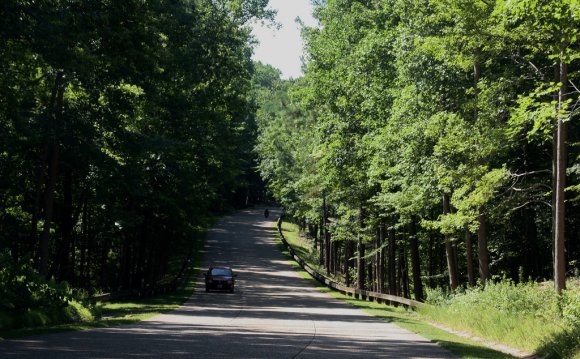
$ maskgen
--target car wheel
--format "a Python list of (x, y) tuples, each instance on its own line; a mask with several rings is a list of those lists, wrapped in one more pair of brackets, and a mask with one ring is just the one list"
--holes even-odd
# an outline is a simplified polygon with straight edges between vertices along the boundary
[(207, 286), (205, 289), (206, 292), (209, 292), (209, 288)]
[(230, 288), (229, 292), (230, 290), (230, 293), (232, 293), (234, 292), (234, 288), (232, 288), (234, 287)]

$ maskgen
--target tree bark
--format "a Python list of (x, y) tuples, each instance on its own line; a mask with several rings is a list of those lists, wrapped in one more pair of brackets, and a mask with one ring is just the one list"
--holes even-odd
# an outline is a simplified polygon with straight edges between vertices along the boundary
[(389, 287), (389, 294), (393, 295), (397, 295), (397, 291), (396, 260), (396, 235), (394, 229), (391, 229), (389, 232), (388, 258), (388, 275), (389, 279), (388, 283)]
[(31, 229), (30, 243), (26, 251), (33, 257), (36, 250), (36, 246), (38, 238), (38, 224), (40, 217), (40, 208), (43, 196), (42, 191), (43, 184), (45, 183), (46, 177), (46, 170), (48, 167), (48, 158), (49, 146), (45, 144), (43, 147), (35, 192), (32, 213), (31, 220), (31, 224), (30, 231)]
[(359, 230), (357, 238), (357, 288), (361, 290), (365, 290), (365, 276), (366, 272), (365, 267), (365, 244), (363, 243), (364, 217), (364, 211), (362, 207), (359, 210)]
[(319, 245), (319, 255), (318, 262), (319, 260), (319, 265), (323, 265), (324, 263), (324, 247), (325, 229), (326, 227), (324, 217), (324, 212), (323, 210), (323, 215), (320, 221), (321, 222), (320, 226)]
[(51, 154), (51, 160), (49, 166), (49, 177), (45, 193), (44, 216), (43, 230), (39, 239), (40, 249), (40, 275), (48, 278), (49, 261), (50, 251), (49, 249), (50, 243), (50, 233), (52, 226), (52, 222), (54, 210), (54, 192), (56, 185), (57, 169), (58, 165), (59, 151), (58, 145), (54, 145)]
[(377, 292), (384, 293), (384, 267), (385, 263), (384, 259), (385, 249), (383, 245), (385, 237), (385, 229), (384, 222), (381, 220), (379, 227), (377, 239), (377, 248), (379, 248), (376, 255), (377, 277)]
[(421, 277), (421, 270), (419, 248), (417, 236), (416, 224), (413, 218), (410, 225), (410, 232), (411, 260), (413, 279), (413, 288), (415, 299), (418, 301), (423, 301), (423, 287)]
[(345, 280), (345, 284), (348, 288), (351, 284), (350, 269), (352, 267), (351, 263), (351, 259), (353, 255), (354, 250), (353, 245), (354, 247), (354, 242), (348, 239), (345, 243), (345, 251), (344, 264)]
[[(450, 288), (454, 291), (458, 286), (458, 279), (454, 248), (451, 242), (451, 238), (447, 235), (445, 237), (445, 245), (449, 278)], [(446, 192), (443, 196), (443, 213), (448, 215), (451, 211), (450, 204), (450, 196)]]
[(330, 276), (331, 256), (331, 248), (330, 237), (327, 231), (325, 231), (325, 240), (324, 259), (324, 263), (326, 270), (326, 274)]
[(54, 202), (54, 192), (56, 185), (56, 180), (59, 155), (59, 145), (56, 139), (57, 133), (57, 122), (61, 114), (63, 101), (64, 91), (62, 84), (63, 74), (60, 70), (56, 75), (49, 106), (49, 115), (51, 143), (50, 145), (48, 167), (48, 175), (44, 197), (44, 225), (39, 240), (39, 259), (40, 265), (39, 269), (40, 275), (46, 277), (48, 273), (49, 242)]
[(475, 277), (473, 263), (473, 238), (471, 233), (466, 225), (465, 232), (466, 255), (466, 262), (468, 277), (468, 282), (471, 287), (475, 286)]
[(558, 100), (558, 105), (559, 113), (557, 121), (556, 154), (556, 172), (555, 205), (553, 209), (555, 213), (554, 234), (554, 275), (555, 291), (560, 294), (566, 287), (565, 258), (565, 196), (566, 178), (567, 156), (567, 126), (566, 117), (564, 113), (567, 96), (568, 69), (567, 63), (563, 60), (565, 45), (561, 54), (560, 73), (560, 86)]
[(487, 230), (486, 215), (481, 209), (478, 218), (479, 227), (478, 230), (478, 252), (479, 266), (480, 278), (484, 285), (489, 278), (489, 257), (487, 247)]
[(64, 90), (62, 83), (63, 73), (59, 71), (55, 79), (55, 84), (51, 101), (52, 106), (51, 115), (52, 128), (51, 129), (52, 135), (47, 184), (45, 193), (44, 214), (44, 226), (39, 240), (40, 250), (40, 256), (39, 260), (40, 264), (39, 273), (45, 277), (48, 275), (49, 241), (54, 207), (54, 191), (56, 186), (57, 170), (59, 158), (59, 145), (56, 138), (57, 128), (57, 121), (61, 114), (63, 103)]
[(362, 240), (360, 233), (357, 240), (357, 288), (361, 290), (365, 289), (366, 274), (365, 265), (365, 246), (362, 242)]
[(332, 260), (331, 265), (332, 263), (331, 273), (336, 276), (337, 268), (339, 268), (339, 243), (337, 242), (332, 242), (332, 240), (330, 240), (332, 253)]
[(399, 290), (399, 294), (402, 293), (403, 298), (410, 298), (409, 291), (409, 278), (407, 258), (406, 250), (406, 245), (400, 245), (399, 248), (399, 284), (398, 286)]
[(69, 261), (71, 249), (71, 241), (74, 223), (73, 222), (73, 187), (72, 168), (66, 168), (64, 172), (63, 189), (63, 202), (61, 220), (61, 240), (58, 247), (57, 256), (55, 267), (56, 277), (60, 280), (71, 280), (67, 277), (69, 273)]
[(435, 285), (434, 276), (435, 274), (436, 262), (434, 254), (434, 241), (433, 236), (429, 236), (429, 287), (434, 289)]

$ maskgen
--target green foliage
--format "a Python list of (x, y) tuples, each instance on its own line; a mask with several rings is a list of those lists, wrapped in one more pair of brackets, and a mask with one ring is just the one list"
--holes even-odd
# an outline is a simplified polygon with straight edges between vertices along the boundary
[[(0, 250), (8, 249), (19, 263), (34, 258), (30, 266), (43, 276), (91, 291), (115, 291), (156, 285), (175, 275), (174, 267), (180, 267), (192, 249), (192, 240), (206, 224), (213, 213), (251, 204), (262, 192), (262, 184), (255, 171), (256, 116), (251, 81), (253, 70), (250, 28), (245, 24), (252, 18), (271, 19), (266, 0), (219, 0), (85, 2), (58, 0), (36, 2), (9, 0), (0, 4), (0, 15), (4, 20), (0, 26), (0, 183)], [(29, 291), (49, 297), (68, 291), (37, 281), (28, 268), (21, 285), (14, 284), (16, 290)], [(44, 321), (34, 312), (30, 317)]]
[(580, 323), (580, 287), (576, 287), (578, 288), (573, 288), (563, 291), (560, 301), (559, 305), (562, 312), (562, 316), (567, 324), (568, 327), (578, 326), (578, 323)]
[(3, 251), (0, 256), (0, 330), (4, 330), (25, 327), (32, 327), (68, 323), (92, 321), (94, 317), (92, 312), (94, 308), (89, 304), (88, 299), (83, 292), (70, 288), (66, 282), (56, 283), (52, 281), (48, 282), (37, 275), (30, 264), (18, 264), (13, 262), (9, 255)]
[[(489, 252), (491, 273), (507, 273), (516, 280), (520, 264), (524, 266), (523, 274), (539, 280), (552, 276), (550, 199), (551, 201), (554, 130), (559, 119), (567, 124), (570, 137), (567, 191), (573, 199), (578, 189), (578, 92), (572, 89), (578, 78), (578, 7), (575, 1), (466, 1), (462, 0), (412, 1), (393, 0), (380, 2), (353, 0), (330, 0), (318, 3), (315, 13), (321, 26), (303, 29), (307, 49), (304, 78), (290, 83), (280, 81), (274, 69), (262, 70), (272, 80), (259, 82), (264, 90), (258, 98), (258, 151), (261, 174), (272, 193), (291, 213), (313, 225), (320, 224), (324, 213), (330, 218), (325, 227), (339, 248), (341, 259), (347, 258), (348, 243), (358, 238), (373, 247), (381, 224), (405, 245), (411, 243), (410, 225), (418, 224), (416, 237), (425, 239), (419, 244), (420, 264), (429, 263), (429, 272), (420, 268), (424, 277), (435, 278), (446, 273), (441, 237), (451, 241), (459, 271), (459, 277), (466, 278), (467, 256), (464, 239), (476, 234), (486, 243), (473, 254), (473, 263)], [(578, 204), (574, 199), (566, 201), (566, 230), (572, 239), (580, 228)], [(554, 71), (566, 64), (568, 69), (568, 100), (558, 102), (559, 83)], [(568, 240), (568, 260), (572, 271), (577, 267), (580, 248)], [(450, 198), (449, 209), (443, 213), (442, 198)]]

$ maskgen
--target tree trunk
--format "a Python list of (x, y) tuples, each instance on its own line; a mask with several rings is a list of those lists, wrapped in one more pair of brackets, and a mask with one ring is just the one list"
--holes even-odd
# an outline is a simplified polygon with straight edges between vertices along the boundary
[(324, 217), (324, 213), (323, 212), (323, 216), (321, 219), (319, 241), (319, 256), (318, 260), (321, 267), (324, 263), (324, 243), (326, 228)]
[(336, 276), (337, 269), (339, 266), (339, 243), (337, 242), (332, 242), (332, 240), (330, 240), (331, 246), (332, 255), (331, 268), (331, 273)]
[(383, 245), (385, 237), (385, 229), (384, 222), (381, 220), (379, 227), (377, 239), (377, 248), (378, 248), (376, 256), (377, 278), (377, 292), (384, 293), (384, 267), (385, 263), (384, 259), (385, 249)]
[(553, 209), (555, 213), (554, 234), (554, 277), (555, 289), (557, 293), (561, 293), (566, 287), (565, 258), (565, 196), (566, 178), (567, 156), (567, 128), (566, 115), (564, 114), (567, 97), (568, 67), (563, 60), (565, 45), (561, 55), (560, 72), (560, 85), (558, 100), (558, 104), (559, 114), (557, 122), (556, 153), (556, 164), (555, 205)]
[(397, 295), (397, 291), (396, 260), (396, 235), (394, 229), (391, 229), (389, 232), (388, 261), (389, 294), (393, 295)]
[(36, 246), (38, 238), (38, 225), (40, 214), (40, 208), (42, 200), (42, 189), (44, 182), (45, 184), (46, 175), (45, 171), (48, 167), (48, 155), (49, 149), (48, 145), (43, 146), (43, 147), (35, 192), (31, 220), (31, 224), (30, 231), (31, 229), (30, 243), (26, 251), (33, 257), (36, 250)]
[(434, 241), (433, 236), (429, 236), (429, 287), (431, 288), (435, 288), (435, 283), (434, 279), (436, 264), (435, 256), (434, 255)]
[(409, 292), (409, 280), (407, 259), (406, 252), (406, 245), (400, 245), (399, 248), (399, 252), (398, 281), (399, 279), (398, 286), (398, 291), (397, 295), (402, 294), (403, 297), (408, 298), (410, 297)]
[(420, 257), (419, 248), (416, 230), (416, 224), (414, 219), (411, 220), (410, 229), (411, 261), (413, 278), (413, 287), (415, 299), (418, 301), (423, 301), (423, 287), (421, 277), (421, 272)]
[[(556, 204), (557, 182), (557, 164), (558, 150), (557, 146), (558, 130), (558, 126), (556, 125), (553, 130), (552, 134), (553, 138), (552, 145), (552, 193), (551, 199), (552, 209), (552, 223), (551, 227), (552, 233), (552, 261), (555, 265), (555, 253), (556, 243), (555, 239), (556, 231)], [(554, 68), (554, 83), (558, 83), (560, 80), (560, 68), (559, 64), (555, 64), (553, 68)], [(560, 109), (559, 108), (559, 91), (553, 93), (553, 101), (557, 104), (556, 110)]]
[(364, 260), (365, 252), (365, 245), (363, 242), (363, 238), (364, 222), (363, 220), (364, 216), (364, 212), (362, 206), (359, 210), (359, 231), (357, 239), (357, 288), (361, 290), (365, 290), (365, 282), (366, 278), (365, 277), (366, 272), (365, 267), (365, 258)]
[(328, 254), (329, 258), (328, 262), (329, 264), (327, 268), (327, 275), (329, 275), (334, 272), (335, 257), (334, 248), (335, 246), (329, 238), (328, 243)]
[(54, 144), (52, 148), (49, 172), (49, 176), (45, 194), (44, 217), (44, 222), (43, 231), (39, 240), (40, 246), (40, 274), (45, 277), (48, 275), (49, 244), (50, 232), (52, 221), (54, 206), (54, 192), (56, 184), (57, 171), (59, 152), (59, 148), (57, 144)]
[(320, 252), (324, 252), (324, 265), (326, 268), (326, 274), (330, 276), (330, 261), (331, 257), (330, 252), (330, 237), (328, 231), (328, 222), (327, 224), (328, 217), (326, 205), (326, 198), (327, 197), (323, 196), (323, 216), (324, 238), (324, 250)]
[(526, 206), (522, 211), (524, 224), (522, 240), (524, 244), (523, 253), (521, 254), (522, 258), (522, 265), (524, 269), (524, 280), (532, 276), (535, 279), (540, 275), (540, 268), (539, 261), (540, 255), (538, 249), (538, 232), (535, 220), (535, 209)]
[(489, 278), (489, 257), (487, 247), (487, 230), (486, 215), (481, 209), (478, 218), (479, 227), (478, 230), (478, 252), (479, 266), (480, 278), (484, 285)]
[(143, 220), (140, 227), (139, 241), (135, 243), (136, 248), (135, 253), (135, 274), (133, 279), (134, 287), (141, 288), (145, 285), (145, 280), (147, 257), (147, 251), (149, 244), (149, 240), (148, 236), (149, 232), (149, 214), (147, 213), (143, 216)]
[(361, 290), (365, 290), (365, 280), (366, 282), (365, 273), (366, 275), (365, 266), (365, 258), (364, 260), (365, 252), (365, 244), (362, 243), (362, 239), (360, 233), (357, 240), (357, 288)]
[(325, 238), (324, 259), (324, 263), (326, 270), (326, 275), (330, 275), (331, 255), (331, 246), (329, 233), (325, 230)]
[[(445, 237), (445, 245), (449, 277), (450, 289), (455, 290), (458, 286), (458, 279), (454, 248), (453, 247), (450, 237), (447, 234)], [(443, 213), (448, 215), (451, 211), (450, 206), (450, 201), (449, 194), (445, 193), (443, 196)]]
[(69, 273), (69, 261), (71, 249), (71, 240), (73, 229), (73, 187), (72, 168), (67, 168), (64, 172), (63, 189), (63, 198), (61, 232), (61, 240), (58, 247), (56, 260), (54, 265), (56, 276), (59, 280), (70, 280), (66, 277)]
[(473, 238), (471, 233), (466, 225), (465, 232), (466, 255), (466, 257), (468, 278), (468, 282), (471, 287), (475, 286), (475, 277), (473, 265)]
[[(489, 259), (487, 245), (487, 231), (486, 218), (482, 208), (480, 211), (478, 218), (479, 225), (478, 234), (478, 253), (480, 272), (480, 276), (483, 283), (487, 281), (489, 277)], [(474, 95), (476, 103), (474, 111), (474, 119), (476, 123), (478, 119), (478, 103), (479, 90), (478, 83), (481, 75), (480, 54), (482, 49), (477, 48), (475, 53), (474, 76)]]
[(121, 256), (120, 279), (120, 289), (132, 289), (132, 266), (134, 261), (133, 256), (132, 234), (124, 233), (123, 236), (123, 242)]
[(353, 255), (354, 250), (353, 245), (354, 247), (354, 242), (348, 239), (345, 243), (345, 251), (344, 264), (345, 280), (345, 284), (348, 288), (351, 284), (350, 269), (352, 267), (351, 263), (351, 259)]
[(42, 276), (46, 277), (48, 273), (49, 245), (49, 241), (54, 205), (54, 192), (56, 184), (57, 170), (59, 158), (59, 146), (56, 139), (57, 127), (57, 122), (62, 110), (64, 90), (61, 83), (63, 77), (63, 73), (59, 71), (56, 76), (54, 87), (50, 102), (51, 131), (52, 141), (50, 148), (50, 156), (47, 183), (45, 192), (44, 215), (44, 226), (39, 241), (40, 250), (39, 257), (40, 266), (39, 271)]

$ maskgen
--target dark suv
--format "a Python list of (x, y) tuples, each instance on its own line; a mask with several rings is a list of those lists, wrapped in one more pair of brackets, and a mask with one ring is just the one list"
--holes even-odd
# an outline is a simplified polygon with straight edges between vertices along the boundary
[(232, 293), (234, 290), (236, 273), (235, 275), (230, 267), (217, 266), (215, 267), (210, 267), (207, 272), (204, 273), (205, 281), (205, 288), (207, 293), (210, 289), (221, 290), (228, 290)]

